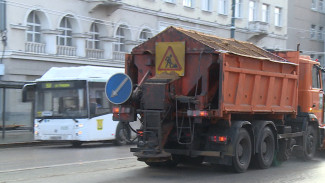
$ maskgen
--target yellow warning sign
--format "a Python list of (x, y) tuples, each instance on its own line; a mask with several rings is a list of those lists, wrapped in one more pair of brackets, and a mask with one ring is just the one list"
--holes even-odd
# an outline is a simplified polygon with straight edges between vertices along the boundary
[(160, 42), (156, 43), (156, 74), (160, 74), (165, 72), (169, 73), (174, 72), (178, 74), (180, 76), (184, 76), (185, 64), (185, 42)]
[(103, 128), (103, 119), (97, 119), (97, 130), (102, 130)]

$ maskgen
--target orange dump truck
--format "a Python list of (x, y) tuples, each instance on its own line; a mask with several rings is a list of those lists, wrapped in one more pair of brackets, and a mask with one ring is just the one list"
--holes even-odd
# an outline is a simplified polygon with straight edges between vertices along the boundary
[[(133, 49), (131, 54), (126, 56), (126, 75), (118, 79), (111, 78), (107, 84), (106, 92), (109, 100), (117, 105), (113, 108), (114, 120), (126, 122), (136, 121), (137, 116), (141, 118), (142, 126), (138, 131), (137, 148), (130, 148), (139, 161), (143, 161), (150, 166), (174, 166), (180, 163), (196, 163), (207, 162), (232, 166), (236, 172), (244, 172), (252, 162), (259, 168), (269, 168), (274, 161), (285, 161), (292, 152), (297, 156), (306, 159), (310, 159), (314, 156), (316, 149), (322, 147), (324, 133), (323, 128), (323, 94), (320, 64), (307, 57), (300, 56), (298, 52), (269, 52), (247, 42), (243, 42), (231, 39), (225, 39), (181, 28), (170, 27), (154, 37)], [(132, 86), (130, 90), (124, 89), (130, 82)], [(124, 96), (121, 100), (114, 100)]]

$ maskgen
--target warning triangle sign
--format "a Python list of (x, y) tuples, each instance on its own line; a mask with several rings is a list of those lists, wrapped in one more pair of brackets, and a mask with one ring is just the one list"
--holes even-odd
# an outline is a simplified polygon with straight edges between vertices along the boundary
[(178, 59), (175, 53), (174, 52), (173, 48), (170, 46), (169, 45), (164, 55), (161, 60), (159, 65), (158, 68), (159, 71), (178, 71), (182, 70), (182, 67), (178, 60)]

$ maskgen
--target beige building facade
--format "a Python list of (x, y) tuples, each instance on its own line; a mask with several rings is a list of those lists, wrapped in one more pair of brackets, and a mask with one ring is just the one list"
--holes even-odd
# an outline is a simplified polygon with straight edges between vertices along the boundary
[[(3, 60), (5, 74), (2, 77), (2, 81), (30, 81), (36, 79), (52, 66), (87, 65), (94, 65), (118, 67), (123, 67), (124, 53), (129, 52), (136, 45), (149, 38), (171, 25), (196, 30), (223, 37), (229, 37), (231, 25), (231, 0), (107, 0), (103, 1), (93, 0), (59, 0), (55, 1), (33, 0), (7, 0), (6, 4), (7, 8), (7, 24), (6, 29), (7, 43)], [(287, 24), (287, 0), (236, 0), (236, 20), (235, 26), (236, 30), (235, 39), (252, 42), (262, 47), (273, 49), (282, 49), (286, 48)]]
[[(175, 26), (199, 31), (223, 37), (229, 38), (231, 28), (235, 28), (235, 39), (251, 42), (266, 49), (285, 49), (287, 45), (287, 22), (288, 0), (236, 0), (235, 9), (235, 26), (231, 26), (232, 12), (232, 0), (58, 0), (54, 1), (36, 0), (1, 0), (0, 4), (5, 6), (6, 13), (0, 17), (7, 22), (1, 30), (2, 43), (0, 47), (1, 54), (0, 71), (0, 111), (0, 118), (8, 124), (18, 123), (30, 128), (33, 124), (26, 122), (16, 122), (22, 119), (30, 119), (23, 116), (30, 114), (30, 104), (21, 104), (21, 94), (19, 89), (23, 83), (34, 81), (52, 67), (91, 65), (111, 67), (124, 67), (124, 54), (129, 52), (137, 45), (155, 35), (169, 26)], [(16, 90), (4, 92), (10, 88)]]
[(324, 67), (324, 45), (325, 13), (325, 7), (324, 0), (317, 0), (299, 1), (289, 0), (288, 21), (288, 35), (287, 48), (289, 49), (296, 50), (299, 43), (300, 45), (300, 50), (303, 54), (310, 55), (314, 60), (318, 59)]

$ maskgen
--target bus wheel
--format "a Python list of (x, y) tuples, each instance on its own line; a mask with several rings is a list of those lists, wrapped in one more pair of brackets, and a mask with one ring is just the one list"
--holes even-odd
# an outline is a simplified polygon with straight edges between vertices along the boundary
[(82, 144), (82, 142), (80, 141), (75, 141), (71, 143), (73, 147), (80, 147)]
[(246, 171), (250, 163), (252, 151), (252, 146), (250, 136), (246, 129), (241, 128), (237, 137), (234, 148), (235, 154), (232, 159), (232, 164), (235, 171), (236, 172), (241, 173)]
[(114, 144), (119, 146), (124, 145), (126, 145), (129, 141), (130, 143), (130, 131), (124, 124), (120, 122), (117, 127), (116, 132), (116, 137), (114, 141)]
[(275, 150), (275, 144), (274, 135), (272, 131), (269, 127), (265, 127), (262, 133), (263, 133), (262, 137), (258, 143), (259, 143), (257, 147), (258, 147), (258, 152), (255, 156), (254, 158), (258, 167), (262, 169), (264, 169), (269, 168), (272, 164), (274, 156)]

